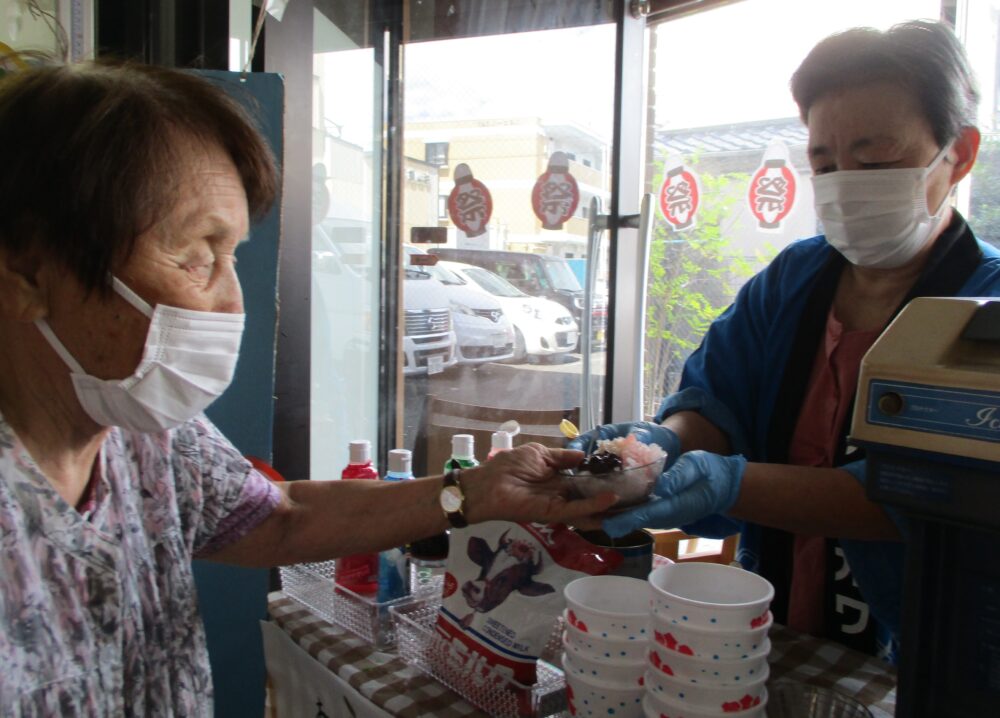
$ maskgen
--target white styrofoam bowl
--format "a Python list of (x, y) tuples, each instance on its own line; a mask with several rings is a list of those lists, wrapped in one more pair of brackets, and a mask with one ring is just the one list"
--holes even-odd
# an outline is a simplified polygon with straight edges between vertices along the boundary
[(645, 659), (647, 648), (649, 644), (648, 633), (639, 639), (608, 639), (589, 633), (585, 633), (572, 626), (566, 619), (564, 611), (565, 640), (564, 645), (566, 651), (573, 654), (584, 654), (598, 659), (625, 662), (641, 661)]
[(713, 709), (702, 709), (692, 706), (680, 706), (651, 692), (647, 691), (642, 703), (643, 713), (646, 718), (764, 718), (768, 698), (766, 689), (758, 705), (745, 710), (726, 712)]
[(652, 668), (682, 680), (690, 680), (706, 683), (737, 684), (752, 681), (767, 669), (767, 658), (771, 648), (769, 639), (765, 638), (764, 643), (759, 652), (746, 658), (726, 659), (715, 660), (686, 655), (654, 643), (649, 647), (648, 662)]
[(647, 664), (646, 660), (610, 660), (602, 655), (579, 651), (572, 651), (567, 644), (567, 638), (565, 632), (562, 637), (567, 669), (585, 678), (593, 680), (625, 685), (642, 685), (642, 680)]
[(759, 705), (765, 689), (765, 683), (770, 675), (766, 663), (764, 669), (753, 679), (744, 683), (727, 684), (703, 682), (671, 676), (650, 666), (645, 677), (645, 682), (648, 692), (677, 704), (702, 709), (710, 709), (731, 712), (741, 709), (745, 710)]
[(562, 660), (562, 667), (565, 674), (567, 701), (571, 715), (586, 718), (607, 718), (612, 715), (618, 718), (628, 718), (642, 715), (641, 701), (647, 690), (641, 685), (631, 684), (627, 686), (590, 680), (574, 672), (568, 666), (568, 660), (565, 655)]
[(764, 653), (769, 649), (767, 634), (773, 622), (773, 616), (768, 613), (766, 622), (754, 629), (743, 631), (726, 631), (702, 629), (665, 621), (661, 616), (654, 614), (652, 618), (652, 643), (681, 654), (714, 661), (736, 659), (744, 659)]
[(650, 615), (650, 598), (647, 581), (626, 576), (600, 575), (582, 577), (569, 582), (564, 589), (567, 622), (582, 632), (594, 634), (602, 638), (636, 639), (647, 639)]
[(650, 573), (649, 580), (652, 591), (652, 611), (668, 620), (700, 628), (719, 630), (747, 630), (759, 626), (766, 618), (774, 592), (773, 586), (763, 577), (738, 567), (704, 562), (682, 562), (658, 567)]

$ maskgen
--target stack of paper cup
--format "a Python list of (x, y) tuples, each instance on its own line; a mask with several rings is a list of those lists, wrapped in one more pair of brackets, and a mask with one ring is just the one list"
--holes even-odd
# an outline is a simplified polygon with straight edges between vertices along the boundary
[(767, 700), (765, 684), (769, 674), (767, 660), (771, 645), (766, 635), (773, 621), (769, 608), (775, 590), (766, 579), (739, 568), (711, 563), (691, 562), (666, 565), (654, 570), (649, 577), (652, 594), (651, 636), (645, 680), (647, 692), (643, 705), (646, 716), (678, 718), (763, 718)]
[(650, 601), (648, 583), (644, 580), (621, 576), (586, 576), (570, 582), (564, 589), (565, 603), (562, 666), (565, 674), (568, 709), (571, 715), (586, 717), (643, 718), (642, 700), (645, 694), (644, 677), (650, 632)]

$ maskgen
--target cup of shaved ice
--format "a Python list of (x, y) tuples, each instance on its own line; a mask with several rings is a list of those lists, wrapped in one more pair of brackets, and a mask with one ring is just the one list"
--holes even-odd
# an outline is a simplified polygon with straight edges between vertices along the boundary
[(589, 497), (610, 491), (618, 495), (618, 501), (611, 507), (616, 510), (643, 503), (651, 494), (657, 478), (662, 472), (668, 455), (658, 444), (643, 444), (632, 433), (625, 437), (597, 441), (594, 452), (586, 456), (576, 468), (562, 471), (572, 490), (578, 497)]

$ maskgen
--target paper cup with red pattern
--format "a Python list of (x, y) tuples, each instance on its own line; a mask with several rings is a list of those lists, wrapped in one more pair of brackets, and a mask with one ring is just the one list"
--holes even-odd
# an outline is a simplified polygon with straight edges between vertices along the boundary
[(567, 653), (574, 655), (581, 654), (601, 660), (623, 662), (644, 661), (649, 643), (644, 636), (642, 639), (608, 639), (586, 632), (581, 631), (570, 623), (564, 610), (563, 616), (564, 622), (564, 648)]
[(695, 679), (678, 678), (656, 669), (651, 665), (645, 677), (646, 691), (657, 697), (684, 706), (730, 712), (749, 709), (759, 705), (764, 694), (766, 681), (769, 676), (769, 670), (766, 663), (753, 680), (728, 684), (699, 682)]
[(582, 632), (590, 633), (602, 638), (640, 640), (647, 640), (650, 611), (649, 585), (644, 580), (625, 576), (597, 575), (578, 578), (567, 584), (564, 589), (567, 622)]
[(582, 718), (607, 718), (611, 715), (615, 718), (642, 718), (642, 700), (647, 691), (643, 685), (635, 684), (621, 685), (589, 679), (574, 671), (570, 659), (563, 655), (562, 663), (566, 684), (567, 707), (571, 716), (578, 716)]
[(651, 647), (658, 647), (684, 655), (715, 661), (742, 659), (766, 655), (770, 647), (767, 637), (768, 632), (773, 622), (773, 616), (768, 612), (765, 622), (753, 629), (742, 631), (724, 631), (700, 629), (684, 624), (677, 624), (656, 614), (653, 615), (650, 629), (652, 634)]
[(569, 669), (585, 678), (618, 684), (627, 685), (634, 684), (639, 686), (643, 685), (643, 678), (647, 663), (646, 659), (638, 660), (616, 660), (607, 658), (602, 655), (579, 651), (575, 652), (569, 649), (565, 632), (563, 636), (563, 647)]
[(649, 692), (644, 697), (642, 705), (644, 718), (764, 718), (768, 698), (766, 689), (758, 704), (744, 709), (725, 711), (721, 711), (713, 709), (702, 709), (692, 706), (679, 706), (660, 698)]
[(651, 644), (647, 660), (651, 668), (677, 678), (709, 684), (720, 683), (724, 684), (745, 683), (754, 680), (767, 668), (767, 658), (771, 647), (769, 639), (765, 638), (763, 644), (758, 652), (745, 658), (719, 659), (700, 658), (669, 649), (661, 645)]
[(703, 629), (734, 631), (743, 631), (758, 627), (766, 619), (774, 592), (772, 584), (759, 575), (734, 566), (701, 562), (682, 562), (658, 567), (650, 573), (649, 582), (652, 589), (652, 612), (667, 620)]

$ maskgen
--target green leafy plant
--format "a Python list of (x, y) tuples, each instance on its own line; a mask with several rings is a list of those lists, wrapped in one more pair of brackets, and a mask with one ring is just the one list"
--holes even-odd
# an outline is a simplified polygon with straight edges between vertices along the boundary
[[(774, 256), (775, 250), (769, 246), (764, 256), (747, 257), (735, 250), (732, 240), (736, 223), (750, 177), (748, 173), (726, 173), (717, 175), (699, 174), (701, 190), (696, 227), (685, 231), (676, 231), (658, 215), (650, 248), (650, 270), (647, 282), (647, 300), (645, 330), (644, 411), (647, 416), (654, 414), (663, 397), (676, 389), (684, 362), (699, 344), (711, 323), (732, 301), (737, 291), (750, 276)], [(653, 187), (660, 188), (664, 175), (662, 163), (653, 179)]]
[(994, 141), (984, 141), (981, 145), (977, 159), (972, 171), (972, 184), (970, 200), (969, 222), (975, 233), (980, 239), (1000, 248), (1000, 142)]

